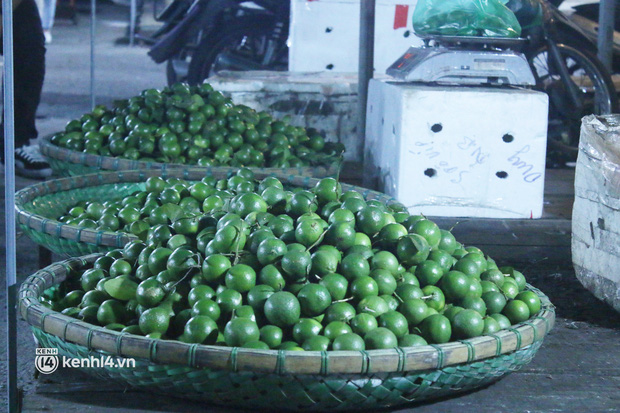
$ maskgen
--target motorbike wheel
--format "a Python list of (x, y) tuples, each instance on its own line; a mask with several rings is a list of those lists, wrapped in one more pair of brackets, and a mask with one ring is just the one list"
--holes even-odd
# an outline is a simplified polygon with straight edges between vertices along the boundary
[(565, 43), (557, 45), (571, 76), (571, 80), (582, 94), (583, 104), (581, 108), (574, 107), (563, 85), (559, 75), (549, 62), (546, 48), (541, 49), (528, 58), (535, 76), (538, 90), (545, 92), (549, 95), (548, 153), (548, 159), (554, 163), (563, 164), (576, 161), (578, 150), (581, 122), (582, 117), (591, 114), (608, 114), (616, 111), (618, 104), (618, 98), (611, 77), (597, 58), (592, 54), (582, 48), (578, 49)]
[(227, 32), (223, 32), (217, 39), (204, 38), (192, 56), (188, 71), (187, 80), (189, 84), (197, 84), (223, 70), (241, 71), (256, 70), (263, 70), (282, 71), (288, 68), (288, 55), (286, 43), (276, 46), (274, 57), (266, 64), (264, 64), (265, 57), (268, 52), (268, 45), (273, 28), (265, 25), (249, 25), (235, 28)]

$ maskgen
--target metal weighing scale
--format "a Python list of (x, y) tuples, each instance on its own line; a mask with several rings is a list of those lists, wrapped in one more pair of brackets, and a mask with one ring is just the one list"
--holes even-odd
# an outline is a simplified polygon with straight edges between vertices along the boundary
[(464, 85), (481, 85), (485, 84), (498, 85), (535, 86), (535, 78), (525, 56), (519, 51), (528, 40), (519, 38), (472, 37), (466, 36), (427, 36), (421, 37), (425, 44), (423, 47), (412, 47), (387, 69), (387, 74), (397, 79), (408, 82), (438, 83)]

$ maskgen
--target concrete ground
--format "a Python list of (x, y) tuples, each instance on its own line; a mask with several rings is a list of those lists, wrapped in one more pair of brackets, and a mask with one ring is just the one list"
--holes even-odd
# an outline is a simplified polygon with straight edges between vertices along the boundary
[[(573, 194), (572, 190), (573, 170), (548, 170), (545, 197), (545, 216), (540, 220), (463, 220), (453, 229), (457, 238), (466, 244), (479, 246), (502, 264), (510, 264), (522, 270), (530, 282), (546, 293), (557, 308), (556, 326), (531, 364), (487, 388), (463, 396), (419, 406), (415, 411), (426, 412), (620, 412), (620, 315), (596, 299), (578, 283), (572, 268), (570, 252), (570, 215)], [(64, 371), (36, 379), (34, 375), (34, 344), (26, 322), (18, 321), (18, 360), (19, 382), (23, 397), (23, 412), (84, 412), (154, 412), (227, 411), (213, 406), (137, 392), (90, 378), (80, 373)], [(38, 120), (41, 136), (61, 129), (67, 121), (89, 111), (89, 65), (88, 15), (80, 12), (77, 25), (65, 20), (57, 20), (53, 42), (48, 47), (46, 80)], [(124, 19), (127, 9), (101, 2), (97, 30), (97, 103), (109, 103), (114, 99), (132, 96), (146, 88), (163, 86), (165, 82), (164, 68), (151, 62), (144, 47), (114, 46), (113, 41), (124, 33)], [(18, 283), (38, 269), (38, 251), (35, 244), (23, 235), (17, 239), (18, 263)], [(3, 307), (0, 322), (6, 324), (6, 302), (3, 267), (0, 271), (0, 301)], [(350, 168), (344, 180), (355, 182), (359, 180), (360, 171)], [(6, 354), (0, 352), (0, 375), (6, 377)], [(452, 219), (437, 219), (442, 228), (451, 228), (457, 221)], [(6, 387), (3, 379), (0, 389), (0, 405), (6, 405)], [(18, 179), (18, 189), (30, 185), (32, 181)], [(4, 248), (0, 248), (0, 260), (4, 263)], [(3, 221), (0, 230), (4, 234)]]

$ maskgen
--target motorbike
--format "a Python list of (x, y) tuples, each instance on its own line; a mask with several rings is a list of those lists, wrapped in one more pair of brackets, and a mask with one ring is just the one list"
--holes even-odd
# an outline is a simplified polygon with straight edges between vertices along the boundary
[(290, 5), (288, 1), (266, 0), (241, 1), (236, 0), (174, 0), (156, 19), (164, 23), (152, 37), (156, 41), (149, 51), (150, 57), (157, 63), (167, 62), (167, 78), (168, 84), (184, 81), (190, 84), (196, 84), (222, 70), (286, 70), (288, 66), (288, 48), (286, 43), (288, 36)]
[[(599, 2), (589, 3), (573, 6), (563, 11), (574, 23), (580, 27), (592, 42), (596, 43), (598, 34)], [(613, 50), (612, 73), (620, 73), (620, 13), (616, 12), (614, 22), (613, 45)]]
[(515, 13), (523, 28), (522, 36), (528, 40), (523, 51), (529, 62), (536, 80), (535, 88), (548, 94), (549, 98), (548, 159), (559, 166), (575, 161), (577, 156), (582, 116), (590, 114), (607, 114), (617, 111), (618, 107), (617, 93), (610, 75), (596, 55), (596, 42), (583, 29), (558, 9), (561, 0), (548, 1), (538, 0), (510, 0), (506, 5)]

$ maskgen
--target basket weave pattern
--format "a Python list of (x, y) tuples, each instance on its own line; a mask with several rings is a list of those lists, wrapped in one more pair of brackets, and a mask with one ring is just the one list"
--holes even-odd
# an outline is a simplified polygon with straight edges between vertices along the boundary
[(60, 314), (41, 305), (38, 299), (45, 289), (64, 281), (69, 270), (83, 268), (101, 256), (95, 254), (55, 264), (30, 276), (21, 286), (19, 294), (19, 307), (21, 315), (31, 326), (40, 346), (58, 348), (61, 355), (77, 358), (106, 355), (136, 359), (136, 368), (85, 368), (90, 373), (120, 381), (134, 387), (168, 393), (185, 398), (204, 400), (219, 404), (242, 407), (250, 400), (257, 407), (296, 410), (331, 410), (387, 407), (439, 397), (473, 389), (490, 383), (530, 362), (540, 347), (545, 336), (552, 327), (555, 319), (553, 307), (545, 295), (532, 287), (527, 288), (538, 294), (543, 304), (541, 312), (530, 320), (493, 335), (439, 345), (364, 351), (291, 352), (280, 350), (260, 350), (188, 344), (175, 341), (159, 340), (108, 330)]

